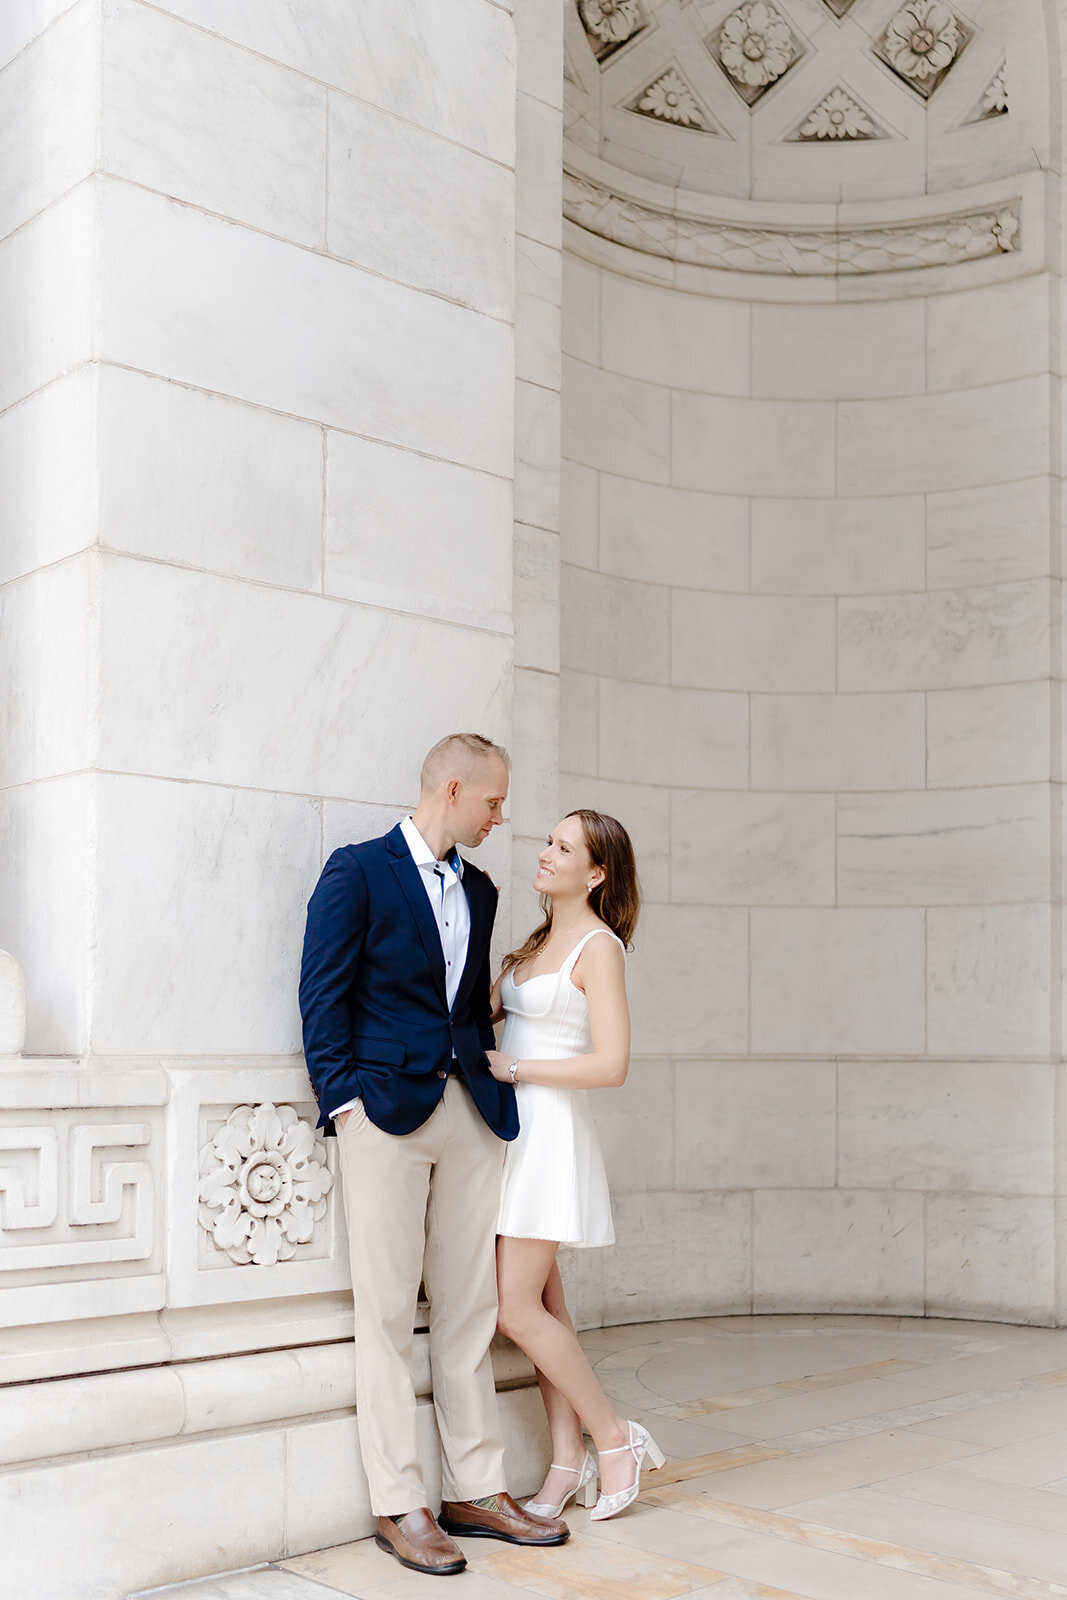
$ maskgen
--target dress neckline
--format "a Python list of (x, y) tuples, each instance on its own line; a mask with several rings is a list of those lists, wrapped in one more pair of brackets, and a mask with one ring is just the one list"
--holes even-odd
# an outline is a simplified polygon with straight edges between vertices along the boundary
[(514, 988), (518, 990), (524, 987), (529, 983), (548, 977), (557, 978), (569, 970), (577, 954), (588, 940), (596, 934), (602, 932), (608, 932), (613, 938), (618, 937), (605, 924), (601, 924), (587, 932), (572, 948), (560, 967), (550, 972), (533, 975), (520, 983), (512, 976), (511, 981)]

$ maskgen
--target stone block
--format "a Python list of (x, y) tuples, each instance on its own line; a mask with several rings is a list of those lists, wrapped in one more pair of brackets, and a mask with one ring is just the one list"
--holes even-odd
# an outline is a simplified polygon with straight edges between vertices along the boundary
[[(1046, 1054), (1050, 1050), (1051, 1010), (1051, 919), (1048, 905), (933, 906), (927, 912), (928, 1049), (934, 1054), (1002, 1055), (1019, 1056)], [(1004, 1189), (1006, 1185), (987, 1184), (981, 1187)]]
[(560, 397), (557, 391), (520, 380), (516, 385), (515, 398), (516, 438), (514, 469), (514, 514), (518, 522), (558, 532), (560, 519), (560, 456), (561, 440)]
[(599, 520), (599, 564), (602, 571), (633, 580), (659, 584), (667, 577), (675, 587), (742, 592), (748, 589), (749, 505), (742, 498), (678, 489), (602, 473), (600, 483)]
[(595, 569), (598, 565), (599, 473), (588, 467), (564, 458), (561, 465), (560, 526), (563, 559), (570, 564)]
[(504, 636), (386, 610), (123, 558), (108, 558), (101, 582), (100, 759), (106, 768), (314, 795), (348, 796), (385, 803), (408, 798), (416, 763), (441, 734), (457, 726), (477, 727), (498, 738), (505, 734), (510, 643)]
[(563, 568), (561, 583), (561, 657), (569, 668), (651, 683), (667, 683), (669, 676), (670, 634), (670, 591), (666, 587), (611, 577), (568, 565)]
[(750, 1307), (750, 1207), (748, 1197), (740, 1194), (669, 1192), (618, 1196), (613, 1206), (617, 1243), (605, 1256), (603, 1267), (603, 1322), (609, 1324), (699, 1316), (744, 1314)]
[(838, 687), (843, 690), (929, 690), (1031, 680), (1048, 674), (1049, 599), (1047, 582), (1035, 581), (870, 599), (842, 599), (838, 606)]
[(586, 465), (622, 475), (630, 475), (654, 483), (667, 483), (670, 475), (670, 393), (665, 388), (625, 378), (565, 356), (563, 371), (563, 437), (565, 455)]
[(835, 493), (834, 407), (831, 403), (741, 399), (680, 393), (673, 400), (671, 481), (682, 487), (739, 495), (798, 496), (823, 496)]
[(28, 0), (17, 8), (8, 8), (0, 18), (0, 67), (4, 67), (33, 40), (38, 37), (58, 18), (71, 7), (71, 0)]
[(977, 790), (954, 790), (843, 797), (838, 806), (838, 891), (842, 904), (913, 905), (957, 905), (1038, 901), (1050, 893), (1049, 793), (1041, 784)]
[(512, 710), (513, 765), (509, 807), (515, 834), (543, 839), (558, 820), (559, 683), (554, 675), (518, 667), (515, 671)]
[(951, 490), (1032, 477), (1049, 469), (1049, 398), (1047, 378), (1031, 377), (979, 388), (907, 398), (842, 402), (838, 409), (838, 488), (845, 495), (895, 494)]
[(325, 87), (198, 27), (125, 0), (105, 0), (100, 91), (100, 155), (103, 171), (311, 247), (324, 245), (327, 93)]
[(1019, 481), (932, 494), (927, 497), (927, 584), (932, 590), (1004, 583), (1045, 576), (1050, 572), (1050, 486), (1048, 477), (1040, 476)]
[[(6, 66), (0, 81), (0, 117), (5, 128), (5, 155), (0, 174), (0, 240), (92, 173), (95, 164), (96, 86), (99, 62), (97, 18), (92, 6), (71, 7)], [(0, 23), (0, 64), (7, 62), (4, 37), (17, 23)], [(16, 9), (42, 14), (39, 1)]]
[(1050, 777), (1050, 691), (1048, 681), (930, 692), (927, 696), (928, 781), (932, 787), (978, 786), (1047, 781)]
[(515, 103), (516, 143), (515, 171), (516, 197), (515, 225), (517, 233), (555, 249), (562, 248), (562, 122), (558, 111), (527, 93), (520, 92)]
[(132, 372), (104, 366), (99, 376), (99, 512), (101, 541), (111, 549), (293, 588), (319, 589), (323, 577), (323, 440), (321, 428), (266, 410)]
[(552, 6), (524, 6), (509, 0), (505, 8), (514, 13), (518, 48), (518, 88), (560, 111), (563, 105), (563, 20), (559, 8)]
[(671, 681), (695, 687), (723, 690), (776, 692), (833, 690), (834, 686), (834, 605), (830, 599), (753, 596), (731, 596), (676, 590), (672, 596)]
[(561, 380), (561, 252), (533, 240), (516, 236), (515, 245), (516, 300), (515, 311), (516, 377), (558, 391)]
[(831, 1190), (820, 1192), (799, 1189), (759, 1192), (754, 1198), (753, 1309), (768, 1314), (805, 1311), (921, 1315), (923, 1311), (923, 1196), (890, 1192)]
[(631, 1060), (626, 1082), (622, 1087), (594, 1091), (591, 1097), (599, 1137), (603, 1150), (611, 1194), (615, 1197), (651, 1191), (669, 1193), (675, 1182), (674, 1147), (674, 1066), (640, 1057)]
[(870, 305), (801, 305), (755, 304), (752, 309), (752, 394), (775, 399), (841, 400), (917, 394), (925, 389), (925, 308), (921, 300), (883, 300)]
[(751, 912), (752, 1014), (752, 1050), (769, 1054), (918, 1054), (924, 1047), (924, 916), (919, 909), (830, 909), (768, 908)]
[[(308, 26), (307, 13), (287, 0), (256, 0), (254, 7), (219, 7), (216, 0), (168, 0), (167, 10), (309, 76), (512, 167), (515, 160), (516, 25), (507, 11), (479, 0), (454, 0), (445, 12), (438, 0), (364, 0), (357, 9), (336, 0), (316, 6), (314, 26)], [(478, 84), (478, 94), (464, 92), (472, 84)]]
[(739, 1054), (748, 1045), (748, 987), (747, 912), (739, 909), (647, 904), (644, 909), (627, 969), (633, 1029), (633, 1048), (636, 1054)]
[(844, 595), (901, 591), (923, 588), (924, 503), (920, 496), (896, 495), (873, 499), (755, 498), (752, 502), (752, 588), (755, 593)]
[(928, 388), (932, 391), (961, 390), (1048, 372), (1050, 364), (1050, 284), (1047, 275), (1040, 274), (963, 292), (933, 295), (926, 303), (926, 351)]
[(330, 98), (327, 240), (329, 251), (393, 280), (441, 295), (498, 318), (510, 318), (513, 312), (515, 243), (514, 238), (515, 179), (510, 169), (423, 128), (404, 122), (360, 100), (334, 94)]
[(60, 777), (43, 784), (21, 785), (0, 791), (0, 944), (16, 958), (26, 978), (26, 1042), (33, 1055), (78, 1055), (88, 1048), (90, 974), (85, 928), (90, 924), (89, 849), (93, 780), (81, 775)]
[(678, 1062), (675, 1068), (675, 1144), (678, 1187), (685, 1190), (732, 1189), (826, 1188), (835, 1185), (836, 1081), (833, 1062), (772, 1062), (747, 1059), (735, 1061)]
[(514, 537), (514, 615), (515, 665), (558, 674), (560, 659), (560, 540), (557, 534), (517, 522)]
[(0, 588), (0, 681), (5, 685), (0, 707), (0, 785), (21, 784), (86, 768), (92, 741), (95, 705), (90, 677), (94, 579), (98, 567), (93, 553), (85, 553), (27, 575)]
[(594, 775), (598, 769), (599, 686), (597, 677), (564, 669), (560, 674), (560, 746), (559, 763), (562, 770), (572, 774)]
[(1050, 1065), (969, 1061), (883, 1062), (841, 1062), (838, 1071), (839, 1163), (838, 1180), (843, 1188), (929, 1192), (978, 1191), (1017, 1194), (1050, 1191), (1052, 1182), (1054, 1070)]
[(946, 1194), (929, 1196), (926, 1212), (926, 1315), (1048, 1323), (1053, 1320), (1055, 1301), (1055, 1236), (1053, 1200), (1044, 1198)]
[(601, 775), (627, 782), (636, 772), (658, 784), (713, 788), (744, 788), (748, 780), (748, 707), (745, 695), (628, 683), (606, 678), (600, 681), (599, 742), (599, 768)]
[(513, 461), (513, 337), (509, 326), (452, 303), (128, 186), (104, 182), (100, 212), (101, 353), (113, 361), (505, 476)]
[(715, 905), (831, 905), (835, 897), (835, 809), (832, 795), (770, 795), (750, 792), (722, 793), (682, 790), (671, 795), (671, 880), (673, 901)]
[(565, 355), (595, 367), (600, 367), (600, 306), (602, 273), (599, 268), (568, 252), (563, 255), (562, 282), (562, 347)]
[(94, 352), (94, 235), (96, 223), (96, 184), (90, 179), (69, 192), (0, 243), (0, 346), (5, 353), (0, 379), (0, 412), (89, 359)]
[(303, 797), (109, 775), (96, 780), (96, 866), (101, 891), (96, 902), (93, 1046), (100, 1054), (290, 1054), (301, 1046), (296, 987), (306, 904), (319, 872), (320, 824), (318, 808)]
[[(328, 593), (371, 604), (496, 630), (506, 629), (510, 623), (512, 578), (511, 498), (506, 480), (450, 463), (331, 430), (326, 439), (325, 589)], [(464, 561), (455, 560), (461, 541)]]
[(601, 294), (601, 360), (604, 368), (679, 390), (691, 390), (706, 395), (748, 396), (750, 389), (750, 309), (743, 302), (682, 293), (604, 271)]
[(0, 556), (0, 581), (5, 583), (84, 549), (96, 539), (97, 521), (93, 484), (97, 464), (92, 419), (97, 383), (89, 366), (56, 381), (0, 415), (0, 500), (5, 512), (5, 535)]
[(6, 951), (0, 950), (0, 1056), (20, 1056), (25, 1040), (26, 1008), (26, 989), (24, 976), (15, 958)]
[(922, 694), (823, 695), (755, 695), (752, 700), (752, 781), (756, 788), (773, 789), (847, 791), (919, 787), (926, 777), (925, 706)]

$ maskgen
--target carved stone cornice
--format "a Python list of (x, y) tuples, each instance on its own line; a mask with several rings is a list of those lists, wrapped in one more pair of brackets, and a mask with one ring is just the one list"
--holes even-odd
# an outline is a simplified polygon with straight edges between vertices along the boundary
[(772, 207), (746, 207), (750, 215), (711, 214), (703, 196), (700, 215), (675, 191), (665, 190), (663, 204), (648, 196), (630, 197), (599, 177), (564, 166), (563, 214), (574, 224), (613, 243), (675, 262), (735, 272), (802, 278), (837, 277), (938, 268), (1016, 253), (1022, 244), (1023, 192), (975, 204), (973, 196), (943, 195), (939, 209), (901, 220), (889, 216), (884, 220), (872, 219), (867, 206), (863, 220), (849, 221), (846, 208), (811, 207), (816, 216), (808, 226), (800, 218), (800, 207), (790, 207), (788, 220), (774, 221)]

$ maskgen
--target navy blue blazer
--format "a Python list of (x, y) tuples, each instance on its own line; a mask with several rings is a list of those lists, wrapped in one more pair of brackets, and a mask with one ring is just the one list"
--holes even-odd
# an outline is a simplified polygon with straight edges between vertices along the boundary
[(462, 884), (471, 910), (468, 954), (454, 1004), (448, 1009), (444, 959), (439, 932), (420, 873), (399, 826), (382, 838), (339, 848), (328, 859), (308, 905), (299, 992), (306, 1066), (320, 1107), (319, 1125), (333, 1133), (329, 1112), (360, 1095), (370, 1120), (385, 1131), (402, 1136), (424, 1124), (442, 1097), (455, 1053), (479, 1112), (494, 1133), (507, 1141), (517, 1136), (518, 1120), (514, 1089), (493, 1079), (483, 1053), (495, 1045), (491, 1016), (490, 943), (498, 892), (484, 873), (465, 860)]

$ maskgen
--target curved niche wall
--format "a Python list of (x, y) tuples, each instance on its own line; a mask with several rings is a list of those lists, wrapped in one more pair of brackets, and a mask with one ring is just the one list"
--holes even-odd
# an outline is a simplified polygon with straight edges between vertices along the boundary
[(1060, 1321), (1059, 990), (1058, 706), (1057, 465), (1056, 259), (1045, 225), (1058, 151), (1050, 148), (1049, 45), (1039, 5), (950, 5), (939, 0), (786, 0), (749, 4), (584, 0), (568, 7), (564, 415), (562, 768), (565, 802), (601, 804), (632, 825), (648, 898), (632, 975), (636, 1059), (629, 1086), (599, 1103), (616, 1196), (619, 1248), (602, 1262), (576, 1261), (586, 1321), (732, 1311), (845, 1310)]

